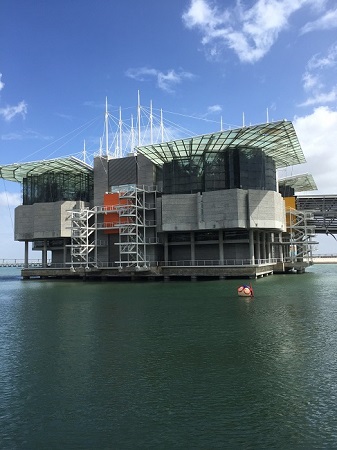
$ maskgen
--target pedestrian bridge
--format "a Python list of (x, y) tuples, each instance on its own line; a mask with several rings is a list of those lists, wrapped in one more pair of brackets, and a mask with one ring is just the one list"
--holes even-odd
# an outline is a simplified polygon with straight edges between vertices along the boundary
[(322, 196), (318, 195), (316, 196), (298, 196), (296, 199), (296, 206), (298, 210), (312, 212), (313, 216), (313, 219), (310, 225), (315, 226), (315, 234), (337, 234), (337, 195), (324, 195)]

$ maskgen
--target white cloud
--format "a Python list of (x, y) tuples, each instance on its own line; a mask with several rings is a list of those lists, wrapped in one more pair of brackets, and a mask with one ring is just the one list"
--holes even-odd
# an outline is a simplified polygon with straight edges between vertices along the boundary
[(317, 108), (310, 114), (300, 117), (295, 117), (293, 123), (307, 161), (307, 164), (301, 168), (302, 172), (305, 166), (305, 171), (312, 173), (318, 188), (318, 192), (312, 192), (315, 194), (337, 194), (336, 174), (337, 172), (337, 154), (335, 150), (337, 139), (337, 112), (327, 107), (322, 106)]
[(5, 192), (0, 192), (0, 206), (17, 206), (21, 204), (22, 203), (21, 194), (17, 193), (12, 193), (4, 191)]
[(307, 64), (306, 70), (302, 78), (303, 80), (303, 87), (309, 97), (299, 106), (321, 105), (336, 102), (337, 98), (337, 84), (336, 80), (337, 70), (337, 44), (333, 44), (327, 51), (326, 55), (321, 55), (317, 54), (312, 57)]
[(23, 116), (24, 118), (27, 113), (27, 105), (25, 101), (21, 101), (18, 105), (14, 106), (7, 106), (3, 108), (0, 108), (0, 115), (7, 121), (9, 121), (19, 114)]
[(24, 140), (30, 139), (43, 140), (49, 140), (53, 139), (52, 136), (45, 136), (41, 134), (30, 129), (26, 129), (19, 133), (15, 132), (5, 134), (1, 135), (0, 139), (5, 141)]
[(216, 57), (227, 47), (233, 50), (242, 62), (254, 63), (264, 57), (278, 38), (279, 33), (288, 27), (288, 20), (291, 15), (303, 7), (309, 5), (315, 7), (318, 11), (323, 5), (325, 0), (257, 0), (251, 8), (244, 7), (240, 0), (237, 0), (236, 8), (228, 8), (221, 10), (216, 6), (211, 6), (210, 0), (191, 0), (189, 9), (183, 14), (182, 18), (187, 28), (198, 28), (202, 35), (202, 44), (206, 46), (209, 57)]
[(2, 73), (0, 73), (0, 91), (4, 88), (5, 84), (2, 82)]
[(302, 106), (311, 106), (324, 105), (328, 103), (333, 103), (337, 101), (337, 86), (336, 86), (329, 91), (325, 92), (316, 92), (314, 96), (310, 97), (304, 102), (299, 105)]
[(315, 21), (309, 22), (303, 27), (302, 26), (301, 32), (302, 34), (313, 31), (318, 30), (323, 30), (335, 28), (337, 27), (337, 7), (336, 9), (328, 11)]
[(207, 107), (207, 112), (200, 116), (203, 119), (205, 119), (215, 114), (220, 114), (222, 111), (222, 106), (218, 104), (214, 104), (216, 105), (211, 105)]
[(216, 104), (216, 105), (209, 106), (208, 109), (208, 114), (210, 114), (217, 113), (222, 111), (222, 107), (220, 105)]
[(332, 67), (337, 66), (337, 44), (333, 44), (328, 50), (326, 56), (321, 57), (317, 54), (312, 57), (309, 61), (308, 63), (308, 67), (310, 70), (319, 69), (324, 69)]
[(135, 79), (139, 81), (145, 81), (155, 77), (157, 85), (162, 90), (170, 93), (174, 92), (174, 87), (182, 82), (187, 79), (191, 79), (195, 76), (193, 74), (182, 70), (176, 71), (172, 68), (165, 73), (154, 68), (143, 67), (139, 68), (131, 68), (126, 71), (126, 75), (131, 78)]
[[(0, 108), (0, 116), (1, 116), (7, 121), (9, 121), (16, 116), (16, 115), (21, 114), (23, 118), (24, 118), (27, 112), (27, 105), (25, 101), (22, 101), (15, 106), (8, 106)], [(2, 73), (0, 73), (0, 91), (4, 88), (5, 84), (2, 81)]]

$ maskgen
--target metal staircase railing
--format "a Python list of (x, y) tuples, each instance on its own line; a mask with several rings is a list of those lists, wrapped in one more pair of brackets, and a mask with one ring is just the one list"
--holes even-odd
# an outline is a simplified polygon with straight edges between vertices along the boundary
[(289, 240), (286, 242), (289, 250), (289, 258), (291, 262), (302, 261), (307, 260), (312, 262), (312, 252), (314, 243), (312, 239), (315, 235), (315, 227), (312, 222), (314, 218), (312, 212), (297, 210), (293, 208), (286, 208), (287, 226), (287, 232), (289, 235)]

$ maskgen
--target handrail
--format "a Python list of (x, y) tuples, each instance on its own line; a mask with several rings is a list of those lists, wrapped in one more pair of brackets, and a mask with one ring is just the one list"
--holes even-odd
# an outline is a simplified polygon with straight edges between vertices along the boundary
[[(223, 261), (217, 260), (195, 260), (161, 261), (148, 261), (142, 263), (148, 267), (195, 267), (218, 266), (230, 266), (234, 267), (243, 266), (250, 266), (276, 264), (280, 262), (296, 262), (292, 258), (286, 257), (282, 259), (278, 258), (262, 259), (255, 259), (253, 263), (251, 259), (224, 259)], [(42, 259), (32, 259), (28, 261), (28, 267), (44, 268), (48, 269), (65, 268), (70, 268), (72, 264), (74, 266), (86, 267), (86, 262), (82, 261), (61, 263), (54, 263), (49, 259), (47, 262), (46, 267), (43, 267)], [(0, 267), (25, 267), (25, 261), (22, 259), (4, 259), (0, 259)], [(120, 262), (108, 262), (96, 261), (92, 260), (88, 262), (90, 267), (105, 268), (116, 268), (120, 267)], [(337, 254), (317, 254), (310, 257), (311, 260), (316, 258), (337, 259)], [(304, 263), (308, 258), (303, 258)]]

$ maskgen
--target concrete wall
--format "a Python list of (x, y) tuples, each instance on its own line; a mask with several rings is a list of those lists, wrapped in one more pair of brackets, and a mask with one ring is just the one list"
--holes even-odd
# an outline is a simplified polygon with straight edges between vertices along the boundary
[(71, 231), (70, 227), (71, 223), (69, 211), (75, 208), (77, 209), (81, 207), (83, 208), (87, 205), (85, 202), (65, 201), (66, 202), (58, 201), (60, 202), (48, 203), (38, 203), (31, 205), (24, 205), (18, 206), (15, 210), (15, 240), (28, 240), (45, 239), (69, 237), (71, 236)]
[(233, 189), (229, 190), (225, 190), (206, 192), (199, 194), (188, 194), (162, 195), (162, 231), (183, 231), (209, 229), (246, 229), (250, 228), (273, 229), (281, 231), (285, 231), (285, 213), (284, 202), (282, 196), (276, 192), (270, 191)]
[(34, 205), (21, 205), (15, 208), (15, 219), (14, 240), (26, 240), (33, 239), (34, 231)]
[(198, 229), (198, 206), (200, 194), (178, 194), (174, 195), (162, 195), (162, 231), (176, 231), (193, 230)]
[(272, 229), (276, 229), (282, 231), (286, 231), (285, 218), (285, 206), (283, 198), (279, 193), (271, 191), (266, 191), (248, 190), (248, 203), (249, 225), (251, 228)]
[(200, 218), (199, 228), (211, 229), (228, 228), (247, 228), (247, 191), (239, 189), (233, 189), (229, 190), (225, 190), (206, 192), (202, 193), (202, 215)]

